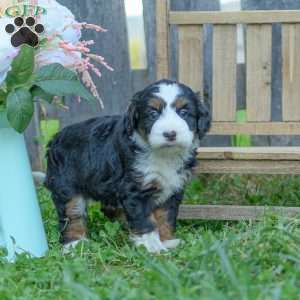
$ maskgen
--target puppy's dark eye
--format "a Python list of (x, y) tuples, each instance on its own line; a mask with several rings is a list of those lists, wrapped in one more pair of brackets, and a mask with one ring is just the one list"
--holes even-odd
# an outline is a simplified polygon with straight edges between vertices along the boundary
[(150, 113), (150, 117), (153, 119), (155, 119), (159, 117), (159, 112), (156, 110), (151, 110)]
[(181, 117), (186, 117), (188, 114), (188, 110), (183, 108), (184, 109), (179, 110), (178, 113)]

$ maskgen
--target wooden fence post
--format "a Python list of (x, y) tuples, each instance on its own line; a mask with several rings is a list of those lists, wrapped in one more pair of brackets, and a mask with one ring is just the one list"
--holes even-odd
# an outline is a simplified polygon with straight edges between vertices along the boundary
[(169, 25), (168, 21), (169, 7), (169, 0), (156, 0), (156, 58), (156, 76), (158, 80), (164, 78), (169, 78)]
[[(205, 100), (211, 101), (212, 97), (212, 36), (213, 28), (209, 25), (204, 25), (204, 47), (203, 51), (204, 59), (204, 64), (203, 68), (204, 72), (203, 81), (203, 85), (204, 89), (203, 92)], [(178, 11), (216, 11), (220, 10), (220, 0), (171, 0), (171, 10)], [(178, 66), (177, 68), (178, 58), (178, 42), (177, 31), (175, 27), (171, 25), (171, 55), (172, 59), (171, 66), (171, 73), (173, 78), (178, 78), (177, 74)]]
[(156, 79), (156, 14), (155, 16), (156, 10), (156, 2), (152, 0), (143, 0), (143, 12), (145, 33), (145, 37), (147, 57), (147, 81), (150, 83), (155, 81)]

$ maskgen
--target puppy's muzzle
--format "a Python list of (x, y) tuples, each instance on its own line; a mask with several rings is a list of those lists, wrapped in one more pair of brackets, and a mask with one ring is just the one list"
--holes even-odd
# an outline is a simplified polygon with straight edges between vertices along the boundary
[(177, 134), (176, 131), (170, 131), (168, 132), (164, 132), (163, 135), (166, 139), (167, 141), (171, 142), (176, 141)]

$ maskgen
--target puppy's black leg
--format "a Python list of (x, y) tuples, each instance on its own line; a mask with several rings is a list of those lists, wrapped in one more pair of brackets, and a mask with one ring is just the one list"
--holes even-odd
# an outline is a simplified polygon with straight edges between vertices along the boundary
[(151, 210), (147, 200), (145, 200), (138, 198), (131, 197), (123, 201), (123, 207), (130, 231), (135, 234), (140, 235), (146, 233), (152, 232), (155, 228), (155, 224), (151, 217)]
[(105, 216), (113, 221), (118, 221), (124, 228), (128, 228), (128, 226), (126, 218), (124, 211), (122, 207), (108, 206), (110, 205), (103, 205), (101, 208), (101, 210)]
[(131, 193), (130, 198), (126, 197), (122, 202), (124, 210), (127, 220), (129, 228), (131, 232), (131, 240), (138, 246), (142, 245), (150, 252), (155, 252), (166, 251), (167, 249), (161, 241), (159, 237), (159, 233), (152, 215), (152, 210), (151, 203), (150, 199), (146, 197), (141, 193), (136, 193), (138, 194)]
[(179, 244), (179, 240), (174, 239), (174, 234), (176, 230), (176, 226), (179, 207), (183, 196), (183, 192), (178, 192), (171, 197), (163, 206), (158, 208), (154, 210), (153, 215), (157, 227), (159, 231), (160, 239), (167, 248), (171, 248), (175, 247)]
[(70, 200), (66, 200), (57, 196), (58, 195), (52, 195), (56, 206), (59, 220), (59, 227), (61, 235), (60, 239), (63, 244), (67, 245), (86, 238), (87, 233), (86, 220), (87, 216), (86, 207), (86, 203), (85, 199), (81, 196), (73, 196)]

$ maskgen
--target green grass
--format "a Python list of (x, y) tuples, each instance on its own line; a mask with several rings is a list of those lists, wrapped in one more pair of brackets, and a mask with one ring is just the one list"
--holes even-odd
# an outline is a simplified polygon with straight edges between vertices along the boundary
[[(232, 136), (231, 140), (232, 146), (239, 147), (248, 147), (252, 146), (251, 137), (250, 135), (241, 134), (237, 134), (237, 135)], [(245, 110), (238, 110), (236, 114), (236, 119), (237, 123), (246, 123), (247, 121), (247, 111)]]
[(59, 130), (60, 128), (60, 124), (59, 120), (54, 120), (48, 119), (46, 120), (41, 120), (40, 123), (40, 131), (41, 135), (38, 141), (41, 146), (42, 153), (42, 157), (44, 157), (43, 165), (46, 166), (47, 164), (45, 156), (47, 146), (50, 141)]
[[(127, 233), (121, 229), (118, 223), (112, 223), (103, 217), (97, 204), (92, 204), (89, 210), (90, 241), (79, 245), (73, 255), (62, 256), (58, 239), (56, 215), (48, 192), (44, 189), (39, 189), (39, 197), (49, 243), (50, 250), (46, 257), (39, 259), (30, 259), (23, 255), (18, 257), (16, 263), (10, 264), (0, 260), (0, 300), (20, 299), (25, 300), (42, 299), (68, 300), (79, 299), (136, 299), (140, 300), (155, 299), (163, 300), (174, 299), (210, 299), (214, 300), (273, 299), (300, 299), (300, 218), (285, 219), (270, 215), (260, 222), (192, 222), (180, 221), (177, 234), (184, 242), (181, 246), (173, 251), (159, 255), (150, 255), (142, 248), (136, 248), (129, 242)], [(271, 177), (203, 176), (188, 187), (185, 202), (204, 203), (278, 204), (300, 205), (299, 177)]]
[(241, 176), (229, 175), (202, 175), (199, 180), (195, 180), (187, 187), (185, 197), (185, 202), (192, 204), (213, 204), (258, 205), (291, 206), (300, 206), (300, 176), (288, 176), (284, 175), (280, 176), (262, 175), (245, 175)]

